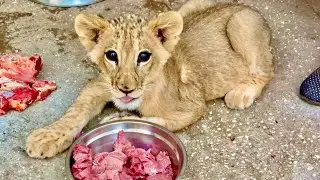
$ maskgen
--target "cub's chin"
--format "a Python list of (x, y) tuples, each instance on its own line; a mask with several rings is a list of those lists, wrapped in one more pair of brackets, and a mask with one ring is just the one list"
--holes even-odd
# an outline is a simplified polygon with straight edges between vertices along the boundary
[(138, 109), (141, 103), (142, 99), (141, 97), (136, 98), (131, 100), (130, 102), (124, 102), (117, 98), (113, 97), (113, 99), (112, 99), (115, 106), (121, 110), (127, 110), (131, 111), (136, 110)]

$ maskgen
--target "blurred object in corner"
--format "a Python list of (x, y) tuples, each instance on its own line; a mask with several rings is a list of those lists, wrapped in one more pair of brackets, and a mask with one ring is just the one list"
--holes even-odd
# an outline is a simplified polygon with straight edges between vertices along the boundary
[(302, 99), (311, 104), (318, 105), (320, 106), (320, 67), (316, 70), (305, 79), (302, 83), (300, 87), (300, 94)]
[(63, 7), (69, 7), (84, 6), (96, 3), (103, 1), (104, 0), (31, 0), (31, 1), (39, 3), (50, 6)]

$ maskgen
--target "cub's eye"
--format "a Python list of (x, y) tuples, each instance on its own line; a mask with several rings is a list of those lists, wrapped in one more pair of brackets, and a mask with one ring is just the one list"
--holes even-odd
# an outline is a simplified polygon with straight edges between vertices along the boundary
[(112, 50), (108, 50), (110, 51), (105, 52), (105, 56), (109, 61), (113, 61), (117, 66), (118, 64), (118, 57), (116, 52)]
[(151, 55), (151, 53), (146, 51), (143, 51), (142, 53), (141, 51), (138, 57), (138, 63), (145, 63), (150, 59)]

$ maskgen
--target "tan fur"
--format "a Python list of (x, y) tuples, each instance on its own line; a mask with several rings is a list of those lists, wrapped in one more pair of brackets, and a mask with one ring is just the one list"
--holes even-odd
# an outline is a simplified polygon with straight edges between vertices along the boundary
[[(137, 17), (132, 15), (108, 21), (93, 15), (78, 15), (75, 21), (75, 28), (81, 42), (85, 46), (92, 61), (100, 67), (101, 73), (98, 78), (87, 86), (62, 118), (51, 125), (33, 132), (27, 139), (27, 153), (32, 157), (40, 158), (51, 157), (64, 150), (71, 144), (74, 137), (79, 133), (89, 120), (100, 112), (107, 101), (117, 102), (125, 94), (119, 90), (126, 88), (133, 91), (128, 94), (137, 100), (130, 104), (117, 104), (123, 110), (132, 108), (141, 112), (142, 119), (162, 125), (173, 131), (179, 130), (199, 120), (206, 112), (206, 101), (225, 97), (225, 101), (228, 107), (235, 109), (243, 109), (250, 106), (261, 93), (263, 89), (273, 76), (273, 66), (269, 43), (270, 39), (270, 31), (263, 17), (257, 12), (243, 5), (227, 4), (214, 4), (208, 1), (190, 1), (177, 12), (172, 11), (161, 14), (150, 20)], [(148, 63), (142, 66), (137, 63), (139, 53), (146, 50), (153, 53)], [(104, 57), (104, 53), (111, 49), (116, 51), (119, 59), (118, 65), (113, 64)]]

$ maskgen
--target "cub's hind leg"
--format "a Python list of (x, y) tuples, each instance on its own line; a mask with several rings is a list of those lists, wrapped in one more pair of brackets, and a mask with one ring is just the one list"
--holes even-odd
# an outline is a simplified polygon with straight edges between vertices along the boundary
[(262, 91), (265, 86), (270, 80), (272, 78), (258, 75), (259, 76), (253, 76), (248, 78), (248, 80), (244, 81), (240, 84), (235, 87), (230, 91), (226, 94), (225, 99), (226, 104), (229, 108), (236, 109), (243, 109), (251, 106), (256, 98), (259, 97)]
[(234, 14), (230, 19), (227, 26), (227, 34), (234, 51), (238, 53), (249, 67), (249, 73), (247, 79), (227, 93), (225, 97), (225, 101), (228, 107), (235, 109), (243, 109), (249, 107), (257, 97), (259, 97), (263, 89), (272, 78), (274, 74), (274, 70), (270, 44), (270, 30), (263, 17), (257, 12), (249, 8), (244, 8), (244, 9)]

